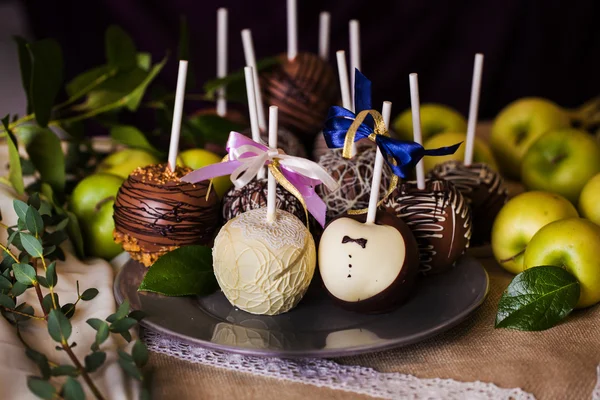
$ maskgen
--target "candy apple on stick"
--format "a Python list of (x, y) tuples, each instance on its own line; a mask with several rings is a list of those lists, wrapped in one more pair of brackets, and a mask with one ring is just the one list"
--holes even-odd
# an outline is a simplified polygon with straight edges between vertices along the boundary
[(176, 165), (183, 108), (187, 70), (187, 61), (181, 60), (179, 66), (172, 130), (167, 164), (156, 164), (134, 170), (119, 189), (114, 205), (115, 241), (122, 244), (124, 250), (128, 251), (133, 259), (137, 260), (149, 267), (162, 255), (181, 246), (195, 244), (207, 244), (212, 241), (214, 232), (219, 223), (219, 202), (214, 190), (209, 192), (209, 181), (190, 183), (184, 182), (181, 178), (192, 170), (187, 167), (181, 167)]
[(465, 198), (471, 207), (473, 222), (473, 231), (471, 243), (475, 245), (480, 245), (489, 241), (493, 221), (507, 199), (507, 192), (503, 185), (503, 178), (485, 163), (473, 163), (473, 154), (483, 64), (483, 54), (476, 54), (473, 75), (467, 132), (467, 137), (464, 162), (456, 161), (450, 161), (438, 165), (430, 172), (429, 176), (434, 179), (444, 179), (452, 182)]
[[(323, 233), (319, 246), (318, 259), (320, 272), (324, 285), (334, 300), (344, 308), (354, 311), (368, 313), (378, 313), (388, 311), (398, 306), (409, 294), (418, 270), (418, 253), (416, 241), (409, 229), (400, 219), (385, 211), (377, 211), (379, 191), (371, 191), (367, 215), (345, 215), (330, 222)], [(384, 155), (377, 149), (374, 168), (372, 187), (379, 187), (384, 163)], [(389, 122), (391, 103), (384, 103), (383, 116), (386, 126)]]
[[(255, 99), (257, 119), (260, 137), (265, 143), (268, 139), (268, 135), (263, 100), (263, 96), (261, 90), (261, 84), (259, 78), (254, 48), (251, 32), (249, 29), (245, 29), (241, 32), (246, 65), (252, 68), (253, 79), (255, 91)], [(288, 154), (302, 157), (306, 157), (304, 146), (297, 137), (288, 130), (280, 126), (278, 133), (278, 145)], [(257, 140), (253, 135), (253, 140)]]
[(316, 53), (298, 52), (297, 23), (297, 7), (296, 0), (287, 0), (287, 52), (279, 56), (280, 63), (260, 73), (260, 84), (265, 103), (279, 106), (280, 125), (294, 132), (307, 147), (312, 147), (314, 138), (319, 132), (326, 117), (329, 106), (335, 103), (336, 97), (335, 75), (332, 69), (326, 61)]
[[(213, 251), (213, 265), (216, 278), (224, 294), (232, 305), (253, 314), (272, 315), (281, 314), (295, 307), (305, 294), (313, 276), (316, 262), (316, 254), (314, 241), (308, 229), (297, 217), (276, 207), (276, 180), (271, 169), (268, 176), (267, 207), (254, 209), (241, 214), (228, 222), (220, 231), (215, 240)], [(277, 149), (277, 107), (270, 107), (269, 124), (269, 149)]]
[[(452, 266), (468, 247), (471, 234), (471, 211), (463, 196), (450, 182), (438, 179), (425, 179), (423, 159), (416, 164), (416, 181), (401, 182), (397, 187), (383, 203), (383, 207), (389, 212), (403, 220), (411, 230), (417, 241), (419, 248), (421, 271), (428, 274), (443, 272)], [(422, 144), (418, 82), (418, 75), (413, 73), (409, 76), (412, 116), (414, 134), (413, 138), (415, 143)]]

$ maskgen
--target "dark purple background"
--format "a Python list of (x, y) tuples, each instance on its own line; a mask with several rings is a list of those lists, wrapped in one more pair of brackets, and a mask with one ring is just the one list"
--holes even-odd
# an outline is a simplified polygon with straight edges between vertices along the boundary
[[(374, 105), (386, 100), (394, 101), (394, 115), (409, 106), (408, 73), (419, 72), (421, 102), (439, 102), (448, 104), (467, 114), (474, 53), (482, 52), (486, 54), (480, 109), (480, 118), (493, 118), (502, 107), (516, 98), (535, 95), (549, 98), (564, 106), (573, 107), (600, 93), (600, 0), (544, 1), (527, 0), (461, 1), (398, 0), (394, 1), (359, 0), (298, 0), (300, 50), (317, 52), (318, 14), (325, 9), (332, 13), (331, 60), (335, 60), (334, 51), (348, 48), (348, 21), (353, 18), (361, 20), (362, 70), (374, 83)], [(109, 24), (118, 24), (133, 36), (138, 48), (152, 52), (156, 61), (162, 57), (168, 48), (173, 56), (160, 79), (174, 88), (176, 73), (175, 51), (178, 38), (179, 15), (186, 14), (190, 25), (193, 68), (200, 83), (215, 76), (216, 10), (219, 6), (229, 7), (229, 71), (240, 68), (244, 65), (240, 34), (242, 28), (252, 28), (258, 59), (286, 50), (285, 0), (146, 0), (112, 0), (96, 1), (52, 0), (36, 1), (30, 0), (26, 2), (34, 34), (38, 37), (56, 37), (65, 49), (68, 78), (103, 61), (103, 32)]]

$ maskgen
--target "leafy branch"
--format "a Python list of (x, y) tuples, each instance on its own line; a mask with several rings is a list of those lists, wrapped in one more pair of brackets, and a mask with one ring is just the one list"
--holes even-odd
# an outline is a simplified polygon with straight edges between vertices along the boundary
[[(75, 315), (79, 301), (91, 301), (99, 294), (96, 288), (87, 288), (82, 294), (77, 281), (77, 301), (61, 305), (59, 297), (54, 290), (58, 282), (57, 268), (64, 255), (59, 246), (69, 237), (64, 232), (68, 225), (69, 217), (59, 212), (42, 194), (34, 193), (26, 203), (19, 200), (13, 200), (13, 208), (18, 218), (16, 225), (6, 227), (8, 235), (6, 243), (0, 245), (2, 256), (0, 264), (0, 313), (10, 322), (16, 326), (17, 334), (26, 347), (26, 354), (39, 368), (40, 376), (28, 377), (28, 387), (37, 396), (44, 399), (60, 398), (77, 400), (85, 398), (80, 377), (96, 399), (105, 399), (90, 375), (103, 365), (107, 357), (102, 347), (111, 334), (119, 335), (129, 342), (133, 339), (130, 332), (143, 317), (143, 313), (136, 311), (129, 313), (129, 303), (124, 303), (104, 320), (91, 318), (86, 323), (96, 331), (95, 339), (90, 348), (90, 353), (81, 361), (72, 350), (77, 344), (69, 341), (73, 330), (70, 319)], [(63, 365), (51, 362), (48, 357), (25, 343), (20, 332), (21, 325), (32, 319), (46, 322), (48, 334), (57, 343), (56, 350), (65, 352), (72, 363)], [(141, 370), (148, 361), (148, 353), (144, 344), (139, 340), (134, 343), (131, 354), (119, 349), (119, 364), (126, 373), (142, 383), (146, 392), (145, 378)], [(34, 307), (24, 302), (19, 303), (19, 296), (31, 289), (35, 290), (43, 316), (34, 314)], [(53, 378), (62, 376), (67, 378), (59, 385)]]

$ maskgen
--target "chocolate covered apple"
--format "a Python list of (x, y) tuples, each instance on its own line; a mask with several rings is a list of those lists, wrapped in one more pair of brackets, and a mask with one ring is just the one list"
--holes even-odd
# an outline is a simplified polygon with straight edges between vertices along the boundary
[(407, 225), (398, 218), (387, 212), (378, 211), (374, 223), (365, 223), (367, 215), (349, 215), (338, 218), (328, 224), (321, 238), (318, 255), (320, 275), (327, 290), (339, 305), (349, 310), (366, 313), (379, 313), (391, 310), (403, 302), (410, 293), (418, 271), (419, 260), (416, 240)]
[(415, 181), (401, 183), (383, 203), (383, 207), (404, 221), (412, 231), (418, 243), (421, 267), (421, 271), (425, 273), (438, 273), (446, 270), (453, 265), (468, 247), (471, 234), (471, 211), (463, 196), (450, 182), (442, 180), (427, 180), (423, 189), (420, 189)]
[(483, 244), (489, 240), (494, 219), (508, 199), (507, 189), (503, 186), (503, 180), (499, 173), (490, 168), (486, 163), (474, 163), (468, 166), (459, 161), (449, 161), (438, 165), (428, 174), (431, 179), (443, 179), (449, 181), (461, 192), (471, 209), (473, 222), (472, 244), (479, 245)]
[(135, 259), (147, 266), (151, 265), (162, 255), (180, 246), (195, 244), (209, 244), (219, 224), (219, 202), (214, 189), (207, 195), (209, 181), (204, 181), (193, 184), (184, 182), (179, 179), (192, 170), (186, 167), (177, 167), (172, 172), (165, 163), (135, 169), (118, 191), (114, 206), (114, 217), (115, 226), (114, 239)]

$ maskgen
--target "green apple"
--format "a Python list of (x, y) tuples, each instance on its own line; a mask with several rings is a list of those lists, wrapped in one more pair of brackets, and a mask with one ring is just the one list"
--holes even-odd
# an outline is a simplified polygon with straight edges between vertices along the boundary
[(570, 127), (570, 120), (566, 112), (554, 103), (542, 98), (524, 98), (513, 102), (507, 106), (498, 114), (493, 123), (490, 140), (491, 148), (500, 166), (502, 173), (508, 178), (519, 180), (521, 175), (521, 162), (528, 149), (541, 135), (550, 130)]
[(95, 172), (102, 172), (117, 175), (125, 179), (129, 176), (130, 173), (138, 167), (142, 167), (161, 162), (158, 158), (144, 150), (138, 149), (124, 149), (114, 153), (105, 158), (98, 166)]
[(97, 173), (84, 178), (75, 188), (70, 199), (70, 208), (77, 217), (83, 233), (84, 245), (87, 255), (111, 259), (122, 251), (121, 246), (115, 243), (113, 239), (114, 222), (113, 217), (113, 208), (114, 200), (123, 181), (121, 177), (115, 175), (103, 173)]
[[(463, 161), (465, 152), (466, 143), (466, 133), (446, 132), (437, 135), (424, 142), (424, 148), (435, 148), (452, 145), (457, 143), (464, 142), (455, 153), (447, 156), (423, 157), (424, 168), (426, 173), (430, 171), (436, 165), (451, 160), (458, 160)], [(490, 149), (484, 141), (478, 138), (475, 138), (473, 157), (473, 162), (482, 162), (487, 164), (492, 168), (497, 170), (498, 166)]]
[(539, 230), (533, 237), (527, 247), (524, 257), (524, 269), (546, 265), (551, 265), (564, 268), (578, 279), (581, 286), (581, 292), (576, 308), (584, 308), (600, 302), (600, 258), (597, 251), (600, 247), (600, 227), (588, 220), (581, 218), (569, 218), (550, 223)]
[(555, 130), (546, 133), (537, 139), (531, 146), (525, 155), (522, 162), (522, 181), (529, 190), (541, 190), (554, 192), (562, 195), (575, 204), (577, 203), (581, 192), (586, 183), (595, 175), (600, 172), (600, 147), (590, 135), (583, 131), (571, 128)]
[[(198, 169), (208, 165), (218, 163), (223, 159), (216, 154), (204, 149), (200, 149), (196, 148), (187, 150), (180, 153), (179, 157), (184, 165), (194, 169)], [(222, 198), (232, 185), (229, 175), (213, 179), (213, 185), (216, 193), (220, 199)]]
[[(462, 132), (466, 132), (467, 128), (467, 123), (464, 117), (457, 111), (447, 106), (433, 103), (421, 104), (420, 111), (422, 135), (423, 141), (440, 133), (449, 131)], [(396, 117), (392, 124), (393, 131), (398, 134), (399, 138), (405, 140), (413, 140), (412, 112), (409, 108)]]
[(530, 240), (539, 229), (551, 222), (565, 218), (578, 217), (577, 211), (571, 202), (559, 195), (540, 191), (532, 191), (523, 193), (509, 200), (500, 211), (494, 221), (491, 237), (491, 244), (494, 256), (498, 263), (509, 272), (517, 274), (523, 271), (523, 255)]
[(580, 195), (578, 207), (582, 217), (586, 218), (599, 225), (600, 225), (600, 173), (597, 174), (586, 183)]
[(81, 220), (89, 220), (91, 216), (95, 213), (97, 204), (103, 200), (110, 197), (115, 197), (124, 179), (116, 175), (104, 173), (95, 173), (81, 180), (73, 190), (70, 201), (70, 210)]
[(103, 258), (109, 260), (115, 257), (123, 251), (121, 245), (114, 242), (113, 236), (113, 232), (115, 228), (113, 217), (113, 213), (114, 199), (110, 198), (105, 201), (99, 203), (95, 214), (88, 220), (83, 222), (82, 226), (85, 237), (84, 243), (87, 255)]

